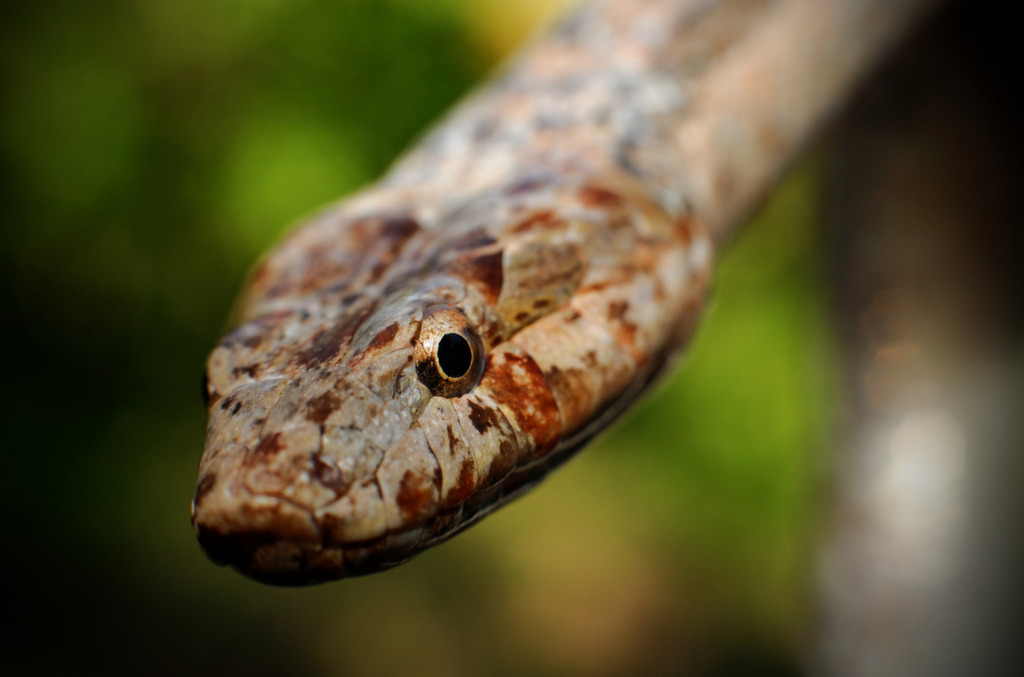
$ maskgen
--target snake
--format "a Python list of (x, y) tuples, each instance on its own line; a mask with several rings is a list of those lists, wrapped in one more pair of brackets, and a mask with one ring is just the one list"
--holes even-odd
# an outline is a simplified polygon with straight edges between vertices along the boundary
[[(449, 538), (531, 488), (603, 430), (667, 372), (686, 345), (707, 302), (715, 249), (767, 180), (709, 181), (689, 170), (705, 138), (699, 86), (715, 64), (779, 6), (815, 7), (809, 2), (598, 0), (584, 4), (516, 57), (489, 84), (470, 95), (373, 185), (323, 209), (289, 232), (255, 267), (236, 306), (233, 329), (218, 342), (207, 362), (203, 388), (209, 420), (191, 513), (194, 531), (209, 558), (260, 581), (282, 586), (316, 583), (388, 569)], [(803, 136), (779, 134), (753, 145), (785, 158)]]

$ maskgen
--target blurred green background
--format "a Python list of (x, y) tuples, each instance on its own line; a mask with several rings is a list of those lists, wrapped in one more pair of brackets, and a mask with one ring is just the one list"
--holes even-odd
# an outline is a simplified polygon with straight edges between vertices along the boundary
[(713, 304), (682, 369), (620, 425), (527, 497), (443, 546), (385, 574), (301, 590), (267, 588), (207, 562), (193, 538), (187, 513), (206, 422), (199, 394), (201, 370), (248, 267), (295, 218), (378, 177), (397, 154), (555, 9), (550, 3), (467, 0), (208, 0), (98, 0), (88, 3), (48, 0), (5, 5), (0, 22), (0, 166), (4, 219), (0, 242), (3, 354), (3, 543), (4, 615), (16, 625), (0, 639), (4, 674), (495, 675), (528, 674), (790, 674), (798, 671), (804, 642), (813, 622), (811, 566), (838, 370), (814, 251), (814, 167), (800, 169), (727, 255), (720, 269)]

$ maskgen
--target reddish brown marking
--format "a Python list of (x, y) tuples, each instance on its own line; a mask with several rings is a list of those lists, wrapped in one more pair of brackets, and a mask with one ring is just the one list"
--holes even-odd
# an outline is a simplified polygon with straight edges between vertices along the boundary
[[(375, 282), (401, 251), (401, 245), (421, 229), (419, 224), (407, 215), (379, 214), (356, 219), (340, 225), (336, 230), (340, 239), (330, 238), (312, 245), (306, 249), (301, 265), (290, 265), (266, 291), (268, 299), (291, 294), (306, 294), (322, 289), (343, 287), (357, 280), (364, 282)], [(352, 251), (363, 251), (366, 256), (352, 256)]]
[(263, 438), (258, 445), (253, 451), (253, 456), (263, 459), (271, 458), (281, 451), (284, 447), (280, 440), (281, 432), (276, 432)]
[(315, 368), (330, 360), (338, 354), (343, 346), (347, 343), (346, 338), (350, 338), (354, 331), (346, 332), (344, 327), (333, 327), (319, 332), (314, 336), (309, 346), (296, 354), (296, 360), (300, 366)]
[(570, 310), (565, 316), (565, 321), (570, 323), (578, 320), (581, 318), (581, 314), (575, 310)]
[(609, 311), (609, 319), (613, 320), (607, 328), (611, 332), (616, 343), (621, 346), (629, 350), (635, 360), (640, 362), (644, 361), (645, 357), (636, 351), (636, 335), (639, 329), (637, 325), (621, 317), (612, 317), (610, 306)]
[(346, 481), (336, 464), (325, 462), (319, 453), (312, 455), (313, 473), (315, 478), (321, 485), (331, 490), (338, 496), (345, 494), (350, 487), (350, 483)]
[(510, 228), (509, 232), (515, 234), (527, 232), (534, 229), (548, 229), (560, 226), (566, 222), (561, 218), (552, 210), (548, 209), (536, 212), (527, 217)]
[(371, 340), (368, 346), (368, 350), (387, 347), (390, 345), (399, 330), (399, 324), (395, 322), (386, 327)]
[(543, 374), (559, 406), (562, 427), (565, 432), (570, 432), (576, 430), (588, 420), (594, 413), (591, 409), (595, 395), (593, 378), (586, 370), (574, 368), (562, 369), (552, 366)]
[(496, 243), (496, 240), (484, 229), (477, 229), (458, 238), (451, 242), (450, 247), (451, 251), (460, 251), (486, 248)]
[(514, 318), (515, 322), (520, 323), (524, 321), (532, 315), (525, 311), (521, 311), (516, 314)]
[(600, 291), (610, 287), (613, 283), (610, 281), (602, 281), (594, 283), (580, 286), (576, 292), (580, 294), (590, 292)]
[(516, 446), (511, 439), (501, 439), (499, 446), (499, 457), (509, 469), (514, 466), (516, 455)]
[(449, 445), (449, 448), (451, 455), (454, 455), (454, 451), (456, 447), (457, 440), (454, 434), (453, 429), (451, 425), (447, 425), (446, 428)]
[(460, 468), (459, 475), (456, 484), (453, 488), (448, 501), (453, 504), (459, 503), (465, 500), (472, 494), (475, 489), (475, 470), (473, 461), (469, 459), (464, 459)]
[(329, 512), (326, 512), (318, 516), (321, 532), (326, 535), (333, 534), (343, 528), (343, 521), (337, 516)]
[(579, 190), (578, 195), (579, 199), (587, 206), (591, 207), (606, 208), (617, 207), (621, 205), (623, 201), (621, 196), (609, 190), (595, 186), (584, 186)]
[(403, 517), (408, 520), (416, 520), (424, 517), (427, 511), (434, 503), (431, 484), (426, 478), (410, 470), (406, 470), (400, 482), (399, 491), (395, 499)]
[(356, 331), (366, 318), (374, 310), (376, 303), (371, 303), (347, 319), (331, 327), (319, 331), (312, 339), (309, 346), (297, 352), (293, 362), (302, 367), (316, 368), (330, 361), (341, 353), (342, 349), (348, 345)]
[(309, 400), (306, 406), (306, 419), (318, 425), (322, 425), (332, 412), (338, 408), (341, 403), (333, 392), (328, 391)]
[(382, 218), (382, 224), (379, 231), (379, 237), (391, 239), (406, 239), (410, 237), (421, 228), (420, 224), (414, 219), (407, 215), (401, 215), (399, 216), (386, 216)]
[(628, 301), (619, 300), (609, 303), (607, 310), (607, 317), (609, 321), (608, 328), (617, 344), (628, 349), (636, 360), (643, 361), (645, 357), (635, 352), (636, 336), (639, 327), (624, 318), (630, 307)]
[(497, 251), (475, 256), (458, 258), (451, 265), (450, 272), (462, 280), (479, 288), (489, 303), (496, 303), (501, 291), (503, 280), (503, 251)]
[[(534, 445), (533, 456), (538, 456), (550, 450), (561, 436), (561, 425), (557, 404), (540, 368), (530, 356), (521, 353), (505, 352), (497, 354), (492, 354), (485, 369), (485, 376), (480, 385), (486, 386), (495, 400), (512, 412), (516, 425), (532, 438)], [(523, 407), (522, 402), (529, 402), (531, 406)]]
[(487, 471), (487, 475), (484, 481), (484, 485), (491, 485), (499, 481), (503, 478), (515, 467), (517, 458), (516, 445), (509, 439), (502, 439), (499, 444), (499, 449), (497, 455), (491, 463)]
[(310, 251), (310, 255), (301, 271), (301, 276), (294, 280), (293, 289), (300, 294), (306, 294), (333, 284), (337, 284), (340, 280), (350, 277), (352, 270), (352, 260), (346, 260), (339, 261), (333, 256), (334, 252), (326, 246), (322, 246)]
[(694, 217), (691, 215), (684, 215), (677, 219), (674, 224), (677, 236), (684, 244), (689, 245), (693, 238), (692, 230), (694, 223)]
[(405, 215), (396, 216), (386, 215), (368, 219), (360, 224), (359, 238), (367, 246), (357, 246), (355, 250), (362, 250), (367, 255), (361, 260), (373, 262), (370, 272), (370, 282), (376, 282), (390, 266), (397, 257), (403, 246), (420, 228), (418, 222)]
[(470, 419), (478, 433), (483, 434), (488, 430), (499, 425), (498, 415), (491, 409), (481, 405), (474, 399), (467, 399), (466, 402), (470, 409)]
[(533, 301), (532, 306), (535, 309), (540, 309), (548, 307), (552, 305), (552, 299), (544, 297), (546, 298), (540, 298)]
[(415, 369), (420, 380), (432, 393), (440, 391), (444, 386), (445, 382), (438, 370), (435, 362), (432, 356), (424, 356), (422, 359), (416, 360)]
[(621, 324), (621, 328), (628, 340), (630, 346), (634, 346), (636, 334), (638, 330), (638, 325), (624, 321)]
[(216, 482), (216, 474), (211, 472), (201, 477), (197, 485), (193, 501), (194, 505), (197, 507), (200, 503), (210, 491)]
[(622, 320), (629, 308), (629, 303), (626, 301), (614, 301), (608, 305), (608, 318), (611, 320)]
[(346, 266), (332, 257), (330, 248), (321, 242), (308, 249), (302, 266), (288, 265), (281, 271), (266, 292), (266, 296), (271, 299), (295, 293), (307, 292), (314, 289), (320, 284), (328, 284), (334, 282), (348, 272), (350, 266)]
[(551, 366), (544, 374), (546, 380), (552, 390), (564, 392), (565, 387), (570, 381), (558, 366)]

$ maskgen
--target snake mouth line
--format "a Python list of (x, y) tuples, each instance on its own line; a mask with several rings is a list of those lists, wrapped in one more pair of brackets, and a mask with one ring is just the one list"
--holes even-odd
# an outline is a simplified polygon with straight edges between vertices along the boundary
[(263, 532), (253, 531), (225, 534), (213, 529), (197, 528), (197, 537), (208, 558), (219, 566), (229, 566), (249, 577), (264, 583), (288, 587), (311, 585), (341, 578), (369, 574), (398, 565), (411, 557), (427, 532), (427, 525), (423, 524), (407, 530), (390, 534), (364, 542), (330, 543), (321, 538), (296, 538), (281, 534), (271, 536)]
[(527, 477), (508, 483), (504, 481), (476, 493), (458, 505), (438, 512), (426, 520), (362, 541), (332, 542), (312, 512), (280, 496), (279, 500), (290, 507), (301, 510), (309, 516), (309, 524), (317, 529), (315, 534), (296, 530), (292, 533), (283, 528), (273, 531), (256, 529), (225, 531), (196, 522), (195, 531), (200, 544), (209, 559), (220, 566), (228, 566), (259, 582), (286, 587), (312, 585), (339, 579), (370, 574), (389, 569), (407, 561), (420, 552), (447, 539), (474, 524), (540, 480), (544, 473), (529, 473)]
[(342, 560), (340, 548), (324, 548), (321, 543), (278, 539), (269, 541), (264, 534), (236, 534), (212, 537), (209, 533), (200, 532), (199, 541), (210, 560), (221, 566), (230, 566), (243, 574), (263, 583), (284, 586), (295, 586), (312, 584), (340, 578), (339, 565)]

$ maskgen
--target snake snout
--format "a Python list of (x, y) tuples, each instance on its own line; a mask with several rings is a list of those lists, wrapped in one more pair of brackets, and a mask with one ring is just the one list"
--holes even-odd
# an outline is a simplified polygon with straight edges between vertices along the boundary
[(423, 431), (415, 419), (432, 395), (417, 379), (410, 348), (389, 352), (378, 363), (394, 362), (384, 383), (374, 382), (375, 391), (345, 366), (308, 372), (295, 378), (242, 384), (211, 406), (210, 425), (193, 506), (193, 526), (203, 549), (217, 563), (229, 565), (258, 580), (285, 585), (313, 583), (378, 570), (402, 561), (426, 536), (426, 524), (438, 512), (441, 472)]
[(258, 580), (285, 585), (305, 584), (339, 577), (340, 557), (334, 561), (322, 552), (320, 531), (308, 508), (283, 496), (255, 492), (249, 485), (256, 478), (230, 471), (250, 460), (253, 454), (235, 444), (217, 451), (217, 466), (206, 471), (200, 480), (192, 506), (192, 524), (201, 546), (210, 559), (221, 565), (229, 565)]

